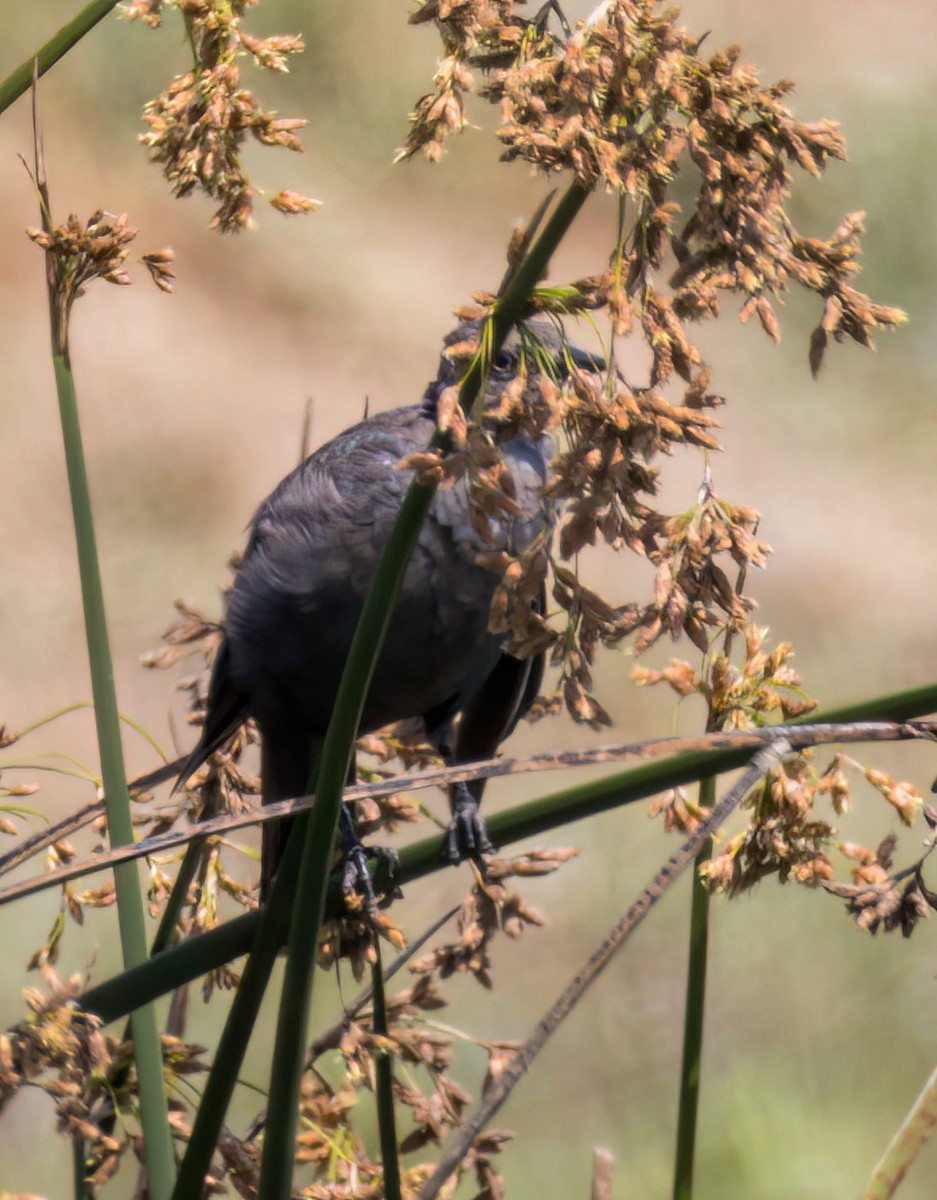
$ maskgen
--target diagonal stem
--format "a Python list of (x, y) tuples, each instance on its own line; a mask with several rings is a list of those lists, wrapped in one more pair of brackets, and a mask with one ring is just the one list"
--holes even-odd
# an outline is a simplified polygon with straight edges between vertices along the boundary
[(116, 7), (118, 0), (91, 0), (74, 18), (59, 29), (50, 39), (4, 80), (0, 84), (0, 112), (4, 111), (29, 89), (35, 72), (41, 77), (67, 53), (99, 22)]
[(540, 1020), (524, 1044), (489, 1089), (475, 1114), (462, 1126), (446, 1148), (434, 1172), (419, 1193), (418, 1200), (434, 1200), (482, 1130), (507, 1100), (514, 1088), (528, 1071), (538, 1053), (582, 998), (587, 990), (674, 882), (694, 860), (704, 842), (720, 828), (751, 789), (790, 747), (782, 738), (753, 755), (744, 773), (712, 811), (710, 815), (671, 857), (631, 906), (549, 1010)]

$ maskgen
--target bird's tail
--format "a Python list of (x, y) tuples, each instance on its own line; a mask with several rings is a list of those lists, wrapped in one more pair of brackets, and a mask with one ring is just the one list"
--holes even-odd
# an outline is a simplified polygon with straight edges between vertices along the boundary
[[(307, 795), (312, 774), (314, 742), (306, 736), (263, 729), (261, 745), (261, 791), (263, 804)], [(264, 823), (262, 831), (260, 897), (262, 904), (268, 897), (274, 875), (280, 863), (293, 823), (292, 819)]]

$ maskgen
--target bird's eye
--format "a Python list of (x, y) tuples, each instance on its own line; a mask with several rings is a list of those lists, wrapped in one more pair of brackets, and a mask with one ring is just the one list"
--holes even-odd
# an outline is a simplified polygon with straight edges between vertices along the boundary
[(516, 356), (511, 352), (503, 349), (495, 358), (492, 363), (492, 370), (499, 374), (505, 374), (512, 373), (516, 368), (517, 363)]

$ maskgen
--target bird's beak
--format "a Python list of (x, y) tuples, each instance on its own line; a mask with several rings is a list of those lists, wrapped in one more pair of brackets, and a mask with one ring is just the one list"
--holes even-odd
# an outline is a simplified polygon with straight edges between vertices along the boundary
[(584, 351), (574, 346), (570, 346), (565, 349), (569, 359), (575, 367), (588, 372), (601, 373), (607, 369), (607, 363), (601, 355), (588, 351)]

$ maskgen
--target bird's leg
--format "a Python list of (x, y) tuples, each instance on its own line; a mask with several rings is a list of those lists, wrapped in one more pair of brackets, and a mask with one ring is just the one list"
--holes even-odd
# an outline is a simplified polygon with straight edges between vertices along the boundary
[(452, 863), (456, 864), (467, 858), (472, 858), (484, 872), (484, 855), (495, 853), (495, 848), (489, 838), (484, 820), (481, 814), (478, 800), (464, 780), (451, 785), (450, 800), (451, 816), (445, 842), (445, 855)]
[[(452, 784), (448, 790), (451, 817), (441, 855), (454, 865), (470, 857), (484, 871), (484, 855), (494, 852), (479, 807), (485, 781), (481, 780), (469, 784), (463, 781)], [(497, 735), (489, 746), (487, 741), (480, 747), (468, 744), (463, 736), (464, 712), (461, 718), (458, 738), (454, 737), (455, 712), (451, 701), (424, 715), (427, 737), (447, 766), (487, 756), (486, 751), (492, 752), (497, 744)]]

